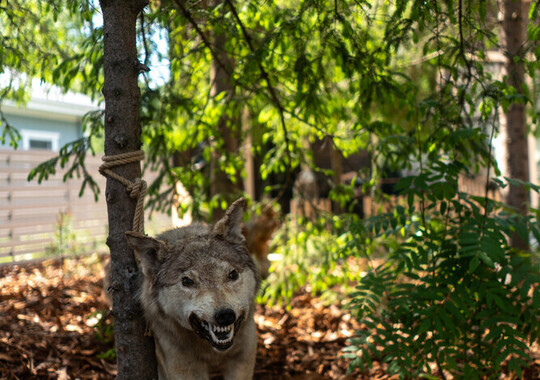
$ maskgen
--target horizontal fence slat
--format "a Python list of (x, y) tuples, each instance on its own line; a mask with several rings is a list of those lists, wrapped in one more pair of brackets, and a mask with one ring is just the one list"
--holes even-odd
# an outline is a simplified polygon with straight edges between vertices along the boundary
[(50, 239), (38, 239), (40, 240), (19, 241), (13, 241), (13, 240), (8, 243), (0, 243), (0, 251), (1, 253), (3, 249), (8, 248), (12, 248), (21, 246), (40, 245), (44, 244), (45, 243), (50, 243)]
[(7, 224), (9, 223), (2, 224), (0, 227), (0, 231), (9, 230), (7, 231), (12, 231), (15, 236), (18, 232), (27, 231), (32, 232), (45, 230), (53, 230), (56, 222), (56, 216), (49, 216), (50, 221), (46, 222), (36, 220), (30, 221), (31, 220), (21, 221), (17, 221)]
[(29, 184), (14, 186), (7, 186), (0, 181), (0, 193), (12, 193), (17, 194), (20, 192), (26, 192), (24, 191), (33, 192), (35, 196), (35, 190), (38, 189), (50, 191), (54, 191), (54, 190), (67, 192), (66, 187), (64, 183), (60, 184), (55, 184), (48, 182), (42, 182), (42, 184)]
[(53, 202), (55, 203), (39, 201), (39, 203), (29, 204), (22, 204), (7, 206), (0, 206), (0, 211), (14, 211), (31, 210), (38, 213), (40, 209), (43, 212), (48, 212), (52, 209), (56, 209), (61, 210), (65, 209), (69, 206), (68, 202)]
[[(56, 168), (56, 173), (40, 184), (35, 180), (28, 182), (28, 173), (39, 164), (55, 156), (55, 153), (40, 151), (16, 151), (5, 149), (0, 151), (0, 263), (33, 259), (37, 257), (49, 257), (53, 254), (58, 255), (59, 233), (63, 230), (65, 246), (77, 251), (103, 249), (108, 231), (108, 219), (107, 208), (104, 197), (106, 178), (99, 174), (98, 169), (102, 162), (100, 157), (87, 156), (85, 162), (87, 169), (100, 188), (99, 199), (97, 203), (92, 192), (87, 186), (81, 198), (79, 194), (83, 179), (78, 177), (63, 179), (66, 169)], [(159, 218), (155, 217), (146, 224), (159, 230), (172, 227), (171, 217), (159, 213)], [(157, 177), (155, 173), (147, 172), (144, 176), (148, 182)], [(69, 255), (69, 252), (61, 252), (62, 255)]]

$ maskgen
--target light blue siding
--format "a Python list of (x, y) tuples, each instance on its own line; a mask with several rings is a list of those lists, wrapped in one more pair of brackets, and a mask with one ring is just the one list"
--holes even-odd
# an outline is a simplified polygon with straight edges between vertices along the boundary
[[(21, 134), (25, 131), (42, 133), (45, 132), (59, 133), (59, 140), (58, 142), (59, 148), (68, 143), (82, 137), (81, 125), (81, 121), (72, 121), (54, 120), (46, 118), (41, 118), (18, 115), (12, 115), (5, 112), (4, 114), (9, 124), (16, 128)], [(0, 141), (0, 148), (8, 148), (10, 142), (8, 136), (2, 145)], [(22, 140), (19, 144), (19, 149), (22, 149)], [(0, 130), (3, 130), (4, 126), (0, 126)]]

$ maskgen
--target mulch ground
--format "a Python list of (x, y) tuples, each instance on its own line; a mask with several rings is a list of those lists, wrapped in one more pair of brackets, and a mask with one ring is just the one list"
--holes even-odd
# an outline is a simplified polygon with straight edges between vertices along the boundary
[[(22, 266), (0, 266), (0, 379), (113, 379), (117, 375), (114, 360), (110, 357), (113, 345), (108, 337), (110, 333), (111, 323), (102, 291), (103, 268), (99, 257), (88, 257), (77, 260), (72, 259), (61, 262), (47, 262)], [(289, 311), (279, 306), (269, 307), (258, 306), (255, 319), (259, 330), (259, 341), (255, 374), (254, 379), (268, 380), (273, 379), (341, 379), (398, 379), (385, 373), (383, 364), (375, 362), (367, 374), (358, 372), (347, 374), (348, 362), (341, 357), (341, 350), (345, 347), (347, 338), (360, 327), (351, 315), (336, 306), (326, 306), (318, 299), (304, 293), (299, 293), (291, 301)], [(540, 360), (527, 372), (526, 379), (537, 379)]]

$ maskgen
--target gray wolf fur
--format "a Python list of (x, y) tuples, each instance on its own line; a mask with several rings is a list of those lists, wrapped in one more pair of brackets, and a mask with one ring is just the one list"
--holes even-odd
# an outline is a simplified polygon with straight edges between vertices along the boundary
[(160, 380), (182, 379), (208, 379), (211, 371), (220, 370), (226, 380), (251, 379), (253, 375), (257, 340), (254, 319), (254, 300), (260, 281), (257, 269), (247, 249), (242, 232), (242, 223), (245, 200), (239, 199), (230, 206), (224, 217), (213, 226), (195, 223), (189, 226), (168, 231), (154, 238), (126, 232), (128, 242), (135, 252), (140, 268), (144, 274), (140, 300), (146, 317), (155, 339), (159, 376)]

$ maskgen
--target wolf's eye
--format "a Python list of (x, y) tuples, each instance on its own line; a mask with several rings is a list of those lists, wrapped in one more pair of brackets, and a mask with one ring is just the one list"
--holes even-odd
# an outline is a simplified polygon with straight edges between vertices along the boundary
[(239, 277), (239, 273), (235, 270), (233, 270), (229, 273), (228, 278), (233, 281), (234, 281), (238, 279)]
[(188, 277), (183, 277), (182, 280), (182, 285), (188, 287), (193, 285), (194, 283), (194, 281)]

